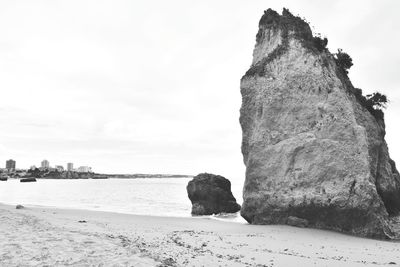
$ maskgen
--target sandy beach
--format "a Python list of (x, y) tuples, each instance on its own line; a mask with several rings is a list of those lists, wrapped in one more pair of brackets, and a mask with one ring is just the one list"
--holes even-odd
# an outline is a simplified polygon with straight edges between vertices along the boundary
[(218, 221), (212, 219), (139, 216), (114, 213), (27, 206), (23, 209), (16, 209), (15, 206), (0, 205), (0, 266), (178, 266), (361, 266), (400, 265), (400, 242), (383, 241), (354, 237), (333, 232), (311, 229), (305, 229), (286, 226), (258, 226)]

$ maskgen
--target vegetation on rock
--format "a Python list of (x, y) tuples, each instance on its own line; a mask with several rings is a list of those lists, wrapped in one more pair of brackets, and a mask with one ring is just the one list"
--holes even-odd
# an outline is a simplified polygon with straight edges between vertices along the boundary
[[(289, 48), (289, 35), (297, 39), (305, 48), (314, 53), (321, 53), (329, 50), (327, 49), (328, 39), (319, 34), (313, 35), (313, 34), (308, 23), (305, 19), (298, 16), (294, 16), (288, 9), (284, 8), (281, 16), (275, 11), (271, 9), (266, 10), (260, 20), (259, 25), (259, 29), (256, 38), (257, 45), (263, 41), (266, 29), (279, 29), (281, 32), (282, 43), (280, 44), (264, 58), (251, 67), (246, 73), (245, 76), (252, 76), (256, 75), (265, 77), (267, 64), (277, 59), (287, 52)], [(354, 93), (359, 102), (377, 119), (383, 119), (384, 115), (382, 109), (386, 108), (387, 100), (386, 96), (378, 92), (364, 97), (361, 89), (355, 88)], [(348, 71), (353, 65), (353, 61), (350, 55), (339, 48), (337, 53), (333, 54), (336, 63), (340, 70), (342, 70), (345, 76), (349, 73)]]
[(352, 58), (346, 53), (341, 49), (338, 49), (338, 53), (335, 54), (335, 58), (337, 63), (339, 67), (341, 67), (343, 71), (347, 74), (348, 74), (348, 70), (353, 66)]
[[(378, 120), (384, 120), (384, 114), (382, 110), (386, 108), (388, 101), (387, 96), (378, 92), (364, 96), (361, 88), (355, 88), (351, 89), (359, 103), (364, 107)], [(349, 70), (353, 65), (352, 59), (350, 55), (346, 53), (341, 49), (338, 49), (338, 53), (334, 54), (336, 63), (341, 70), (347, 75)]]
[(375, 93), (367, 95), (367, 105), (371, 106), (376, 109), (386, 108), (387, 103), (388, 101), (386, 95), (384, 95), (378, 92), (375, 92)]
[(362, 92), (362, 89), (356, 88), (355, 89), (354, 93), (356, 97), (356, 98), (362, 106), (364, 106), (376, 119), (381, 120), (384, 118), (384, 114), (382, 110), (383, 109), (385, 109), (388, 102), (387, 96), (378, 92), (364, 96)]
[(325, 51), (323, 50), (327, 49), (328, 39), (326, 37), (322, 39), (319, 35), (313, 37), (313, 42), (316, 49), (320, 52)]
[(250, 76), (254, 75), (263, 76), (265, 75), (265, 65), (281, 56), (289, 49), (289, 34), (302, 43), (303, 47), (313, 52), (322, 52), (327, 50), (328, 38), (321, 38), (320, 33), (314, 36), (307, 22), (303, 19), (297, 16), (294, 16), (288, 9), (284, 8), (281, 16), (275, 11), (271, 9), (266, 10), (259, 23), (259, 30), (256, 36), (256, 43), (259, 44), (263, 39), (266, 28), (275, 29), (280, 29), (281, 33), (282, 43), (275, 48), (269, 55), (253, 66), (246, 72), (245, 76)]

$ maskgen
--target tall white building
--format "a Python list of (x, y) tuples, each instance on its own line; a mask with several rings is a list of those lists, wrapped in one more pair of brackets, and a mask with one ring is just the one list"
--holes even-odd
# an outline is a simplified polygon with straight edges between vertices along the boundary
[(10, 171), (11, 170), (15, 170), (16, 166), (16, 161), (11, 159), (9, 160), (7, 160), (6, 163), (6, 169)]
[(73, 163), (67, 163), (67, 171), (73, 171)]
[(41, 163), (41, 168), (47, 168), (48, 170), (49, 166), (50, 168), (49, 161), (45, 159), (45, 161), (44, 159)]

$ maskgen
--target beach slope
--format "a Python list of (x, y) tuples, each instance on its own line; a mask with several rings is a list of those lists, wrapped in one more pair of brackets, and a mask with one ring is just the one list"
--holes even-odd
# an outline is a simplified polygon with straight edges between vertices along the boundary
[(62, 266), (66, 265), (81, 266), (297, 266), (372, 266), (400, 264), (400, 243), (391, 241), (382, 241), (355, 237), (327, 231), (297, 228), (286, 226), (265, 226), (249, 225), (199, 218), (180, 218), (141, 216), (104, 212), (36, 207), (27, 207), (15, 210), (15, 206), (0, 205), (0, 266)]

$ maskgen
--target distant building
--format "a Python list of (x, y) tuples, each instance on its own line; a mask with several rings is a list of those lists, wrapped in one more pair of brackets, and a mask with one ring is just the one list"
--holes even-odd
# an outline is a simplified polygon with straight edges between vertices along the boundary
[(31, 170), (35, 170), (37, 167), (34, 165), (33, 164), (30, 168)]
[(16, 161), (11, 159), (9, 160), (7, 160), (6, 163), (6, 169), (9, 170), (15, 170), (16, 166)]
[(81, 166), (76, 170), (79, 172), (87, 173), (92, 171), (91, 168), (92, 167), (85, 166)]
[(73, 171), (73, 163), (67, 163), (67, 171)]
[(50, 167), (49, 162), (48, 160), (43, 160), (41, 163), (41, 168), (44, 169), (48, 169)]
[(57, 171), (62, 172), (64, 171), (64, 167), (60, 165), (56, 165), (55, 168)]

